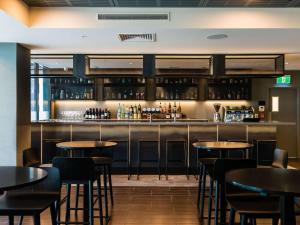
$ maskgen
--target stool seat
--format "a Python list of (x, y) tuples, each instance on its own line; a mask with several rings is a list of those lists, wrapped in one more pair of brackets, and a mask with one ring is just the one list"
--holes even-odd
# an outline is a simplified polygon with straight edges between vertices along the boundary
[(255, 216), (263, 215), (268, 214), (276, 214), (280, 215), (279, 201), (279, 197), (272, 197), (254, 196), (250, 196), (244, 195), (246, 196), (231, 196), (227, 197), (227, 200), (231, 208), (233, 208), (237, 213), (242, 214), (248, 215), (255, 214)]
[(93, 161), (95, 165), (95, 166), (100, 165), (108, 165), (112, 164), (113, 160), (112, 157), (92, 157)]

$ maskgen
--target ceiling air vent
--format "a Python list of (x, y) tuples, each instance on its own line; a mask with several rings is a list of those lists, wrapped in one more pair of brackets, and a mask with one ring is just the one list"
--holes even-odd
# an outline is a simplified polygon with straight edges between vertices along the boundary
[(169, 13), (141, 13), (137, 14), (131, 13), (100, 13), (102, 14), (98, 14), (98, 20), (170, 20), (170, 17)]
[(152, 42), (156, 42), (156, 34), (154, 33), (146, 33), (142, 34), (118, 34), (119, 39), (123, 42)]

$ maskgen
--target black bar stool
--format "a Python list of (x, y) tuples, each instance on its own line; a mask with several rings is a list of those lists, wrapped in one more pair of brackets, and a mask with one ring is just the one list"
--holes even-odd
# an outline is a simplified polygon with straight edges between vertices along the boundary
[(188, 179), (188, 154), (187, 145), (187, 141), (186, 139), (182, 139), (178, 138), (180, 139), (168, 139), (166, 140), (165, 153), (165, 174), (167, 181), (168, 179), (168, 166), (169, 160), (168, 156), (169, 150), (169, 145), (172, 144), (181, 143), (183, 144), (184, 158), (185, 172)]
[[(215, 225), (219, 225), (219, 205), (221, 210), (222, 209), (222, 206), (226, 205), (225, 194), (225, 177), (226, 173), (232, 170), (238, 169), (249, 168), (256, 168), (256, 161), (251, 159), (216, 159), (215, 162), (213, 169), (208, 172), (209, 175), (213, 183), (214, 181), (215, 187), (214, 188), (212, 184), (210, 187), (210, 193), (208, 205), (208, 225), (212, 224), (211, 223), (212, 202), (213, 198), (213, 187), (215, 190), (214, 189), (215, 197), (214, 195), (215, 217)], [(220, 216), (225, 216), (225, 220), (226, 219), (226, 215), (222, 215), (222, 211), (221, 211)]]
[[(97, 194), (98, 206), (99, 212), (100, 224), (103, 225), (102, 199), (102, 196), (100, 191), (101, 189), (100, 173), (96, 172), (95, 166), (94, 162), (92, 158), (73, 158), (55, 157), (53, 160), (53, 166), (59, 169), (63, 185), (66, 184), (67, 190), (67, 195), (60, 204), (61, 205), (65, 200), (66, 204), (65, 222), (60, 221), (60, 212), (58, 218), (60, 224), (77, 224), (80, 222), (70, 222), (70, 210), (84, 210), (84, 221), (81, 223), (84, 224), (94, 225), (94, 208), (93, 183), (97, 180), (98, 193)], [(84, 208), (71, 208), (70, 205), (71, 192), (72, 184), (84, 184)]]
[(147, 139), (143, 138), (145, 139), (139, 139), (138, 142), (138, 146), (137, 163), (138, 163), (137, 168), (137, 180), (139, 180), (140, 170), (143, 159), (142, 161), (141, 156), (141, 144), (144, 143), (156, 143), (157, 145), (157, 152), (158, 156), (156, 161), (157, 163), (157, 167), (159, 175), (159, 179), (160, 181), (161, 174), (161, 170), (160, 166), (161, 162), (160, 145), (160, 141), (159, 140), (151, 139)]

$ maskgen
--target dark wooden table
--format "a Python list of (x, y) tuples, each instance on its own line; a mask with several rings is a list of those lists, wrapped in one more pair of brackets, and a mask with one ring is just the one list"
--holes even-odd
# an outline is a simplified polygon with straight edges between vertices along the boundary
[(294, 196), (300, 196), (300, 170), (290, 170), (274, 168), (253, 168), (251, 169), (246, 169), (236, 170), (229, 172), (226, 176), (226, 181), (246, 190), (258, 192), (264, 195), (273, 194), (280, 195), (280, 200), (281, 222), (282, 225), (295, 225), (296, 223), (294, 204)]
[(9, 190), (21, 188), (41, 181), (47, 177), (48, 175), (47, 171), (38, 168), (26, 167), (4, 166), (0, 166), (0, 194), (4, 192)]
[(229, 151), (238, 150), (247, 150), (253, 147), (253, 145), (248, 143), (240, 142), (236, 142), (218, 141), (211, 141), (209, 142), (196, 142), (192, 144), (196, 149), (213, 150), (221, 151), (220, 152), (221, 158), (225, 158), (227, 154)]
[[(225, 158), (228, 154), (229, 151), (240, 150), (238, 151), (242, 150), (246, 151), (253, 147), (253, 145), (248, 143), (242, 142), (237, 142), (217, 141), (212, 141), (208, 142), (196, 142), (191, 145), (198, 150), (215, 150), (220, 152), (220, 158)], [(226, 208), (225, 189), (225, 185), (220, 185), (220, 224), (226, 224)]]
[[(64, 150), (71, 151), (71, 152), (74, 150), (82, 152), (84, 156), (87, 156), (90, 151), (107, 148), (113, 147), (117, 145), (117, 143), (116, 142), (106, 141), (71, 141), (69, 142), (65, 142), (57, 143), (56, 146), (57, 147)], [(89, 222), (89, 202), (88, 198), (89, 194), (89, 190), (88, 185), (84, 185), (84, 210), (84, 220), (85, 222)]]

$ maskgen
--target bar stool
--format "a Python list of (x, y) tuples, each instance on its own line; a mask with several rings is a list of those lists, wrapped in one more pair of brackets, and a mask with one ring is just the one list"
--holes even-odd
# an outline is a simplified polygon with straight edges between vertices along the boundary
[(166, 142), (165, 153), (166, 157), (165, 162), (165, 172), (166, 180), (168, 180), (168, 164), (169, 160), (168, 158), (169, 144), (179, 143), (183, 143), (184, 158), (185, 169), (187, 178), (189, 178), (188, 173), (188, 158), (187, 145), (187, 141), (186, 139), (182, 139), (178, 138), (180, 139), (167, 139)]
[(158, 140), (151, 139), (147, 139), (143, 138), (138, 140), (138, 146), (137, 163), (138, 163), (137, 168), (137, 180), (139, 180), (140, 170), (143, 159), (142, 161), (141, 156), (141, 144), (144, 143), (157, 143), (157, 149), (158, 156), (156, 162), (157, 162), (157, 166), (159, 175), (159, 179), (160, 181), (161, 174), (161, 170), (160, 165), (161, 161), (160, 146), (160, 141)]
[[(255, 139), (257, 140), (253, 140), (253, 142), (256, 146), (256, 150), (255, 154), (258, 165), (271, 165), (273, 160), (274, 151), (277, 147), (277, 141), (272, 139)], [(263, 154), (268, 154), (267, 158), (265, 158)], [(263, 148), (263, 151), (259, 151), (262, 150)]]
[[(99, 214), (100, 224), (103, 225), (102, 199), (101, 190), (101, 185), (99, 177), (100, 177), (100, 173), (96, 172), (95, 165), (92, 158), (74, 158), (58, 157), (53, 158), (53, 167), (59, 168), (62, 183), (66, 184), (67, 190), (67, 194), (59, 204), (60, 206), (65, 200), (66, 204), (65, 222), (60, 221), (60, 212), (58, 218), (58, 224), (78, 224), (78, 222), (70, 222), (70, 210), (84, 210), (84, 219), (83, 224), (94, 225), (94, 203), (93, 188), (93, 184), (97, 179), (97, 183), (98, 191), (97, 195)], [(85, 185), (85, 191), (84, 208), (71, 208), (70, 205), (71, 192), (72, 184), (81, 184)], [(85, 216), (88, 215), (90, 221), (86, 221), (87, 217)], [(89, 208), (88, 212), (85, 211), (87, 206)]]
[[(109, 186), (110, 202), (112, 207), (114, 202), (113, 197), (112, 179), (111, 172), (111, 168), (113, 160), (112, 157), (105, 156), (101, 156), (99, 153), (100, 156), (97, 156), (97, 153), (92, 153), (90, 158), (92, 159), (95, 165), (95, 169), (96, 173), (100, 175), (98, 179), (97, 180), (97, 186), (96, 190), (100, 189), (100, 194), (102, 189), (101, 182), (101, 175), (103, 175), (103, 184), (104, 194), (105, 214), (106, 221), (108, 224), (109, 218), (110, 220), (108, 213), (109, 209), (108, 204), (108, 189), (107, 182)], [(77, 215), (79, 199), (80, 195), (80, 184), (77, 184), (76, 192), (75, 205), (75, 215)]]

